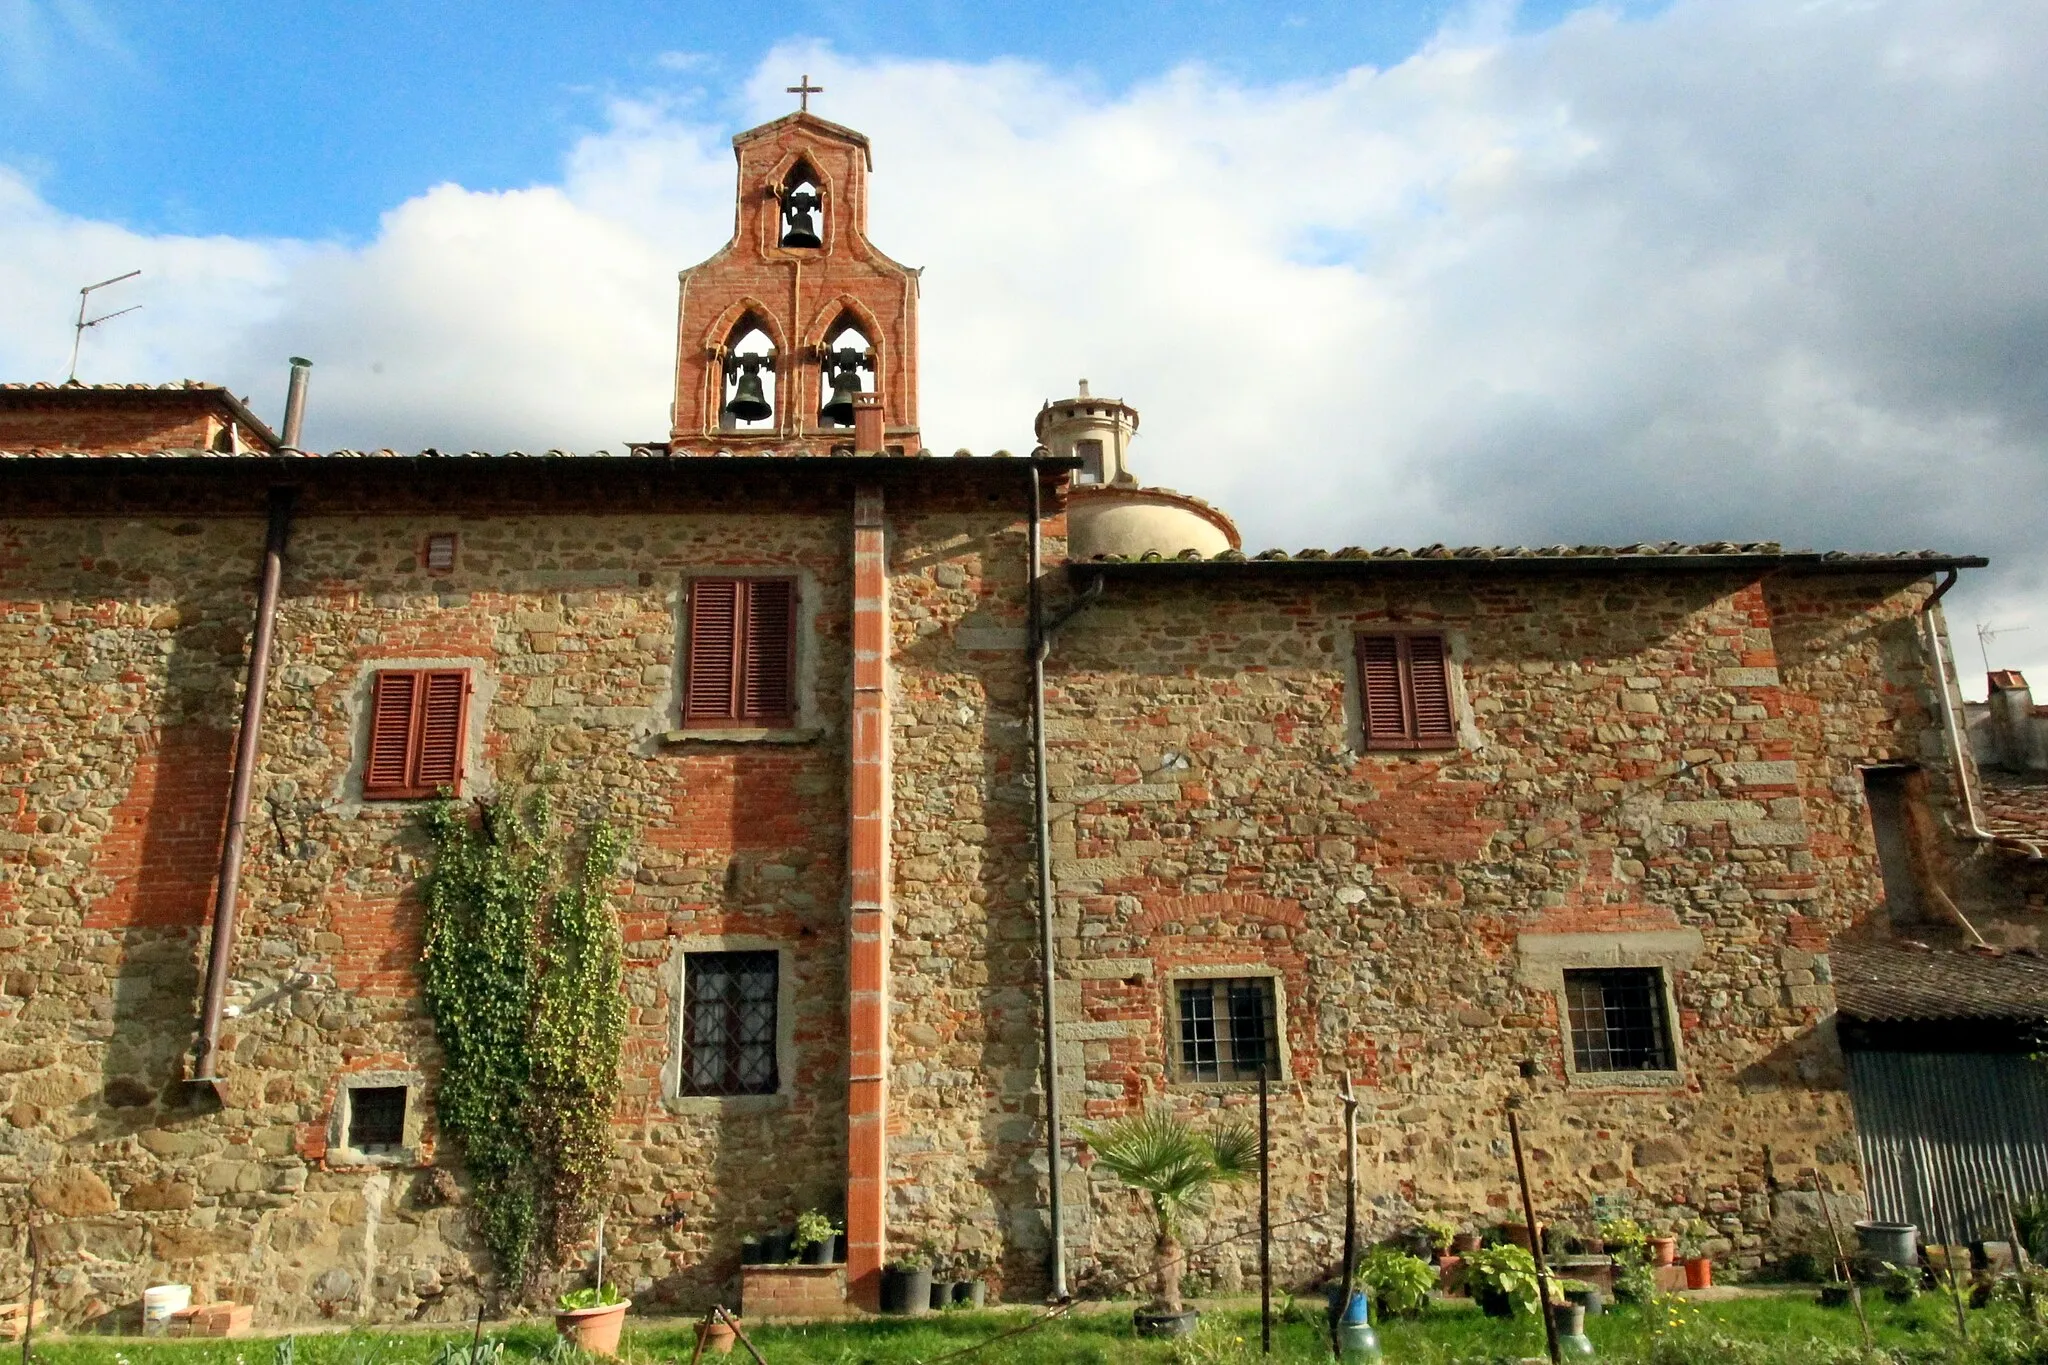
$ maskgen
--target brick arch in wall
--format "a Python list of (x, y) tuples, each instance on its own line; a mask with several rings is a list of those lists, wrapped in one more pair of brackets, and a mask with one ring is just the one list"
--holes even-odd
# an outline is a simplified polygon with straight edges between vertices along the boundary
[(788, 431), (784, 384), (789, 377), (787, 368), (794, 356), (784, 324), (775, 311), (755, 297), (749, 295), (738, 298), (722, 311), (702, 336), (702, 351), (714, 361), (705, 367), (703, 400), (707, 423), (716, 426), (717, 416), (724, 404), (725, 370), (722, 361), (737, 329), (750, 317), (768, 337), (777, 363), (773, 431)]
[(780, 196), (799, 164), (807, 171), (820, 199), (821, 247), (801, 249), (827, 257), (833, 252), (839, 233), (841, 214), (846, 210), (834, 179), (817, 159), (799, 147), (791, 150), (764, 175), (760, 192), (776, 201), (776, 212), (760, 215), (764, 230), (759, 244), (765, 252), (792, 251), (780, 245), (781, 231)]
[[(1240, 923), (1252, 920), (1297, 930), (1305, 924), (1306, 913), (1298, 901), (1251, 893), (1196, 893), (1139, 897), (1143, 909), (1125, 926), (1131, 934), (1161, 935), (1164, 925), (1219, 920)], [(1236, 939), (1214, 940), (1204, 938), (1196, 941), (1215, 945), (1228, 956), (1229, 947), (1245, 941)]]

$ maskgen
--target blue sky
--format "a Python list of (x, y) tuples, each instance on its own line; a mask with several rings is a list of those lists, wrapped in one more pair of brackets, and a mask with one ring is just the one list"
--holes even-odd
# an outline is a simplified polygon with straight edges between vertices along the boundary
[(922, 58), (974, 63), (1005, 56), (1039, 60), (1111, 96), (1186, 63), (1201, 63), (1238, 82), (1262, 84), (1320, 78), (1358, 66), (1389, 67), (1414, 53), (1449, 19), (1535, 30), (1577, 7), (1568, 0), (1528, 0), (1516, 10), (1424, 0), (1301, 0), (1273, 5), (1174, 0), (1116, 5), (909, 3), (648, 4), (608, 0), (490, 5), (419, 0), (293, 6), (244, 0), (0, 0), (0, 161), (28, 173), (46, 200), (70, 212), (150, 231), (362, 239), (384, 209), (445, 181), (477, 190), (515, 188), (554, 178), (575, 139), (602, 127), (608, 99), (660, 97), (694, 105), (711, 120), (736, 114), (732, 92), (771, 48), (814, 41), (850, 57)]
[(1991, 555), (1946, 601), (1976, 690), (1975, 623), (2002, 628), (1989, 662), (2048, 676), (2048, 363), (2048, 4), (2040, 0), (1526, 0), (1254, 6), (1173, 0), (1103, 10), (966, 5), (276, 4), (0, 0), (0, 380), (62, 379), (79, 285), (141, 267), (103, 306), (142, 305), (85, 340), (84, 380), (226, 382), (275, 418), (289, 354), (317, 360), (306, 438), (315, 448), (610, 449), (667, 432), (678, 270), (718, 249), (732, 225), (732, 133), (791, 108), (783, 89), (806, 69), (829, 88), (814, 107), (873, 138), (872, 238), (895, 258), (921, 268), (921, 416), (933, 448), (1029, 449), (1033, 413), (1084, 376), (1143, 412), (1136, 473), (1224, 506), (1256, 547), (1729, 540), (1847, 549), (1933, 548)]

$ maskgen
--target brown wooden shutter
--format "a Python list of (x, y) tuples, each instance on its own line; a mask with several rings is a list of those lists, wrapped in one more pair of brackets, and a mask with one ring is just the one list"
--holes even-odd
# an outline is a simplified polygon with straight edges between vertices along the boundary
[(1358, 641), (1359, 671), (1364, 702), (1367, 747), (1399, 747), (1407, 740), (1408, 733), (1400, 663), (1399, 636), (1364, 636)]
[(409, 784), (415, 711), (422, 675), (414, 670), (380, 671), (374, 676), (370, 738), (363, 787), (365, 797), (396, 796), (406, 794)]
[(1433, 635), (1361, 635), (1357, 645), (1359, 678), (1363, 697), (1365, 741), (1368, 748), (1450, 747), (1455, 741), (1455, 722), (1451, 703), (1447, 651), (1442, 637)]
[(737, 681), (736, 672), (740, 656), (741, 584), (738, 580), (696, 580), (691, 588), (685, 692), (685, 721), (699, 723), (736, 720)]
[(459, 786), (462, 770), (469, 682), (467, 671), (434, 671), (426, 674), (411, 787), (422, 796)]
[(749, 580), (746, 585), (747, 612), (741, 673), (742, 681), (741, 718), (754, 723), (789, 722), (793, 711), (794, 583), (789, 580)]
[(1407, 636), (1402, 638), (1409, 651), (1409, 677), (1415, 740), (1422, 745), (1449, 744), (1454, 737), (1446, 652), (1442, 636)]

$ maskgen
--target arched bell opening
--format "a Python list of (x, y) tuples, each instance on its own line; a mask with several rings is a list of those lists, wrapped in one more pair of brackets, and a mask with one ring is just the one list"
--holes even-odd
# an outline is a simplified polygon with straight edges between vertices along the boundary
[(854, 399), (859, 394), (874, 391), (876, 368), (873, 344), (853, 318), (845, 317), (828, 330), (820, 355), (821, 425), (828, 427), (852, 427), (854, 423)]
[(722, 385), (721, 429), (742, 431), (766, 429), (773, 426), (776, 408), (776, 357), (773, 342), (757, 320), (750, 315), (737, 324), (727, 344)]
[(818, 175), (806, 162), (799, 160), (791, 167), (778, 193), (781, 213), (779, 245), (786, 248), (817, 248), (822, 246), (824, 226), (824, 203)]

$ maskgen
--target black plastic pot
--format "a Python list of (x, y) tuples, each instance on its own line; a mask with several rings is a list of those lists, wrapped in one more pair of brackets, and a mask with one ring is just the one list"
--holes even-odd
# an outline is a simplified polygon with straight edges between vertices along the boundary
[(1488, 1316), (1499, 1318), (1511, 1318), (1515, 1311), (1515, 1301), (1512, 1295), (1503, 1291), (1481, 1289), (1475, 1295), (1483, 1313)]
[(801, 1254), (801, 1263), (811, 1266), (820, 1266), (833, 1264), (834, 1238), (828, 1237), (806, 1245)]
[(1820, 1307), (1837, 1308), (1847, 1306), (1851, 1301), (1851, 1290), (1848, 1284), (1826, 1284), (1821, 1287), (1819, 1298)]
[(882, 1283), (881, 1304), (883, 1313), (900, 1314), (917, 1314), (928, 1312), (930, 1304), (931, 1274), (929, 1268), (893, 1268), (885, 1269)]
[(952, 1286), (952, 1305), (979, 1308), (985, 1306), (987, 1286), (983, 1280), (971, 1280), (955, 1281)]
[(790, 1260), (792, 1252), (793, 1232), (785, 1229), (773, 1232), (763, 1237), (761, 1241), (763, 1263), (780, 1264)]
[(1192, 1336), (1195, 1331), (1199, 1320), (1199, 1311), (1192, 1309), (1184, 1309), (1178, 1313), (1152, 1312), (1141, 1308), (1133, 1312), (1133, 1322), (1138, 1336), (1168, 1338)]
[(929, 1305), (932, 1310), (941, 1310), (950, 1306), (953, 1301), (953, 1293), (956, 1282), (949, 1279), (936, 1279), (932, 1280), (929, 1292)]
[(742, 1265), (756, 1265), (765, 1263), (766, 1259), (760, 1238), (751, 1236), (743, 1239), (740, 1248), (740, 1260)]
[(845, 1232), (840, 1232), (835, 1234), (832, 1240), (832, 1250), (831, 1259), (833, 1264), (840, 1264), (845, 1263), (847, 1245)]

